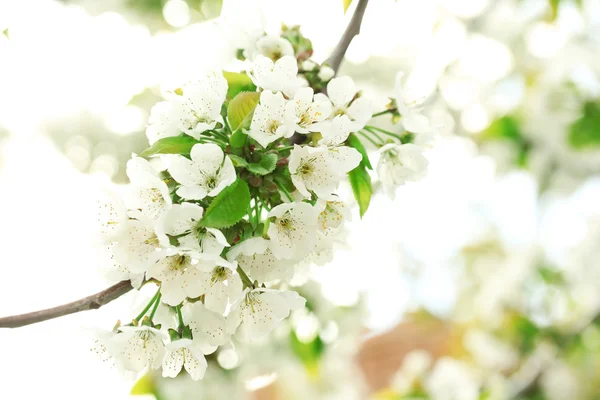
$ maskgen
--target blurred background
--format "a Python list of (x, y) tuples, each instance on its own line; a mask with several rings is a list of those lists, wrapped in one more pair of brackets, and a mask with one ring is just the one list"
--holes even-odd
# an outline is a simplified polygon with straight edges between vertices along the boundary
[[(326, 266), (303, 265), (296, 277), (310, 309), (292, 316), (266, 344), (226, 349), (215, 355), (203, 382), (145, 376), (136, 383), (125, 379), (89, 353), (94, 328), (109, 328), (150, 296), (133, 292), (102, 309), (0, 333), (0, 399), (62, 399), (312, 399), (553, 400), (600, 399), (600, 0), (370, 0), (360, 33), (350, 46), (340, 74), (352, 76), (367, 95), (383, 107), (393, 92), (396, 71), (415, 71), (422, 91), (431, 94), (427, 110), (441, 132), (426, 154), (431, 164), (427, 178), (402, 187), (394, 200), (376, 196), (362, 221), (355, 214), (346, 244)], [(144, 133), (150, 107), (162, 98), (163, 88), (194, 76), (198, 71), (227, 66), (247, 33), (259, 29), (278, 34), (282, 23), (299, 26), (313, 43), (315, 61), (327, 59), (357, 5), (340, 0), (104, 0), (0, 0), (0, 269), (0, 316), (61, 304), (103, 289), (109, 283), (99, 271), (107, 262), (95, 238), (96, 202), (103, 186), (128, 182), (123, 168), (130, 155), (148, 146)]]

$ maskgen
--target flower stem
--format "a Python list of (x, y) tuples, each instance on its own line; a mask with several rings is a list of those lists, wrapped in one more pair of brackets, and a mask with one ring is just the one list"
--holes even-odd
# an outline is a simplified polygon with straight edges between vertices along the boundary
[(375, 134), (374, 130), (378, 132), (382, 133), (395, 138), (401, 141), (403, 141), (402, 140), (401, 136), (392, 132), (390, 132), (381, 128), (380, 128), (373, 126), (365, 126), (365, 130), (367, 130), (367, 131)]
[(293, 198), (290, 193), (285, 187), (285, 186), (281, 184), (278, 180), (274, 180), (274, 181), (277, 186), (285, 195), (290, 202), (293, 202)]
[(294, 149), (294, 146), (286, 146), (277, 148), (273, 149), (276, 150), (278, 152), (280, 152)]
[(176, 306), (176, 310), (178, 318), (179, 324), (179, 329), (182, 330), (185, 325), (184, 324), (183, 317), (181, 311), (181, 305), (177, 305), (179, 306)]
[(159, 288), (156, 293), (151, 299), (150, 301), (145, 307), (142, 311), (135, 319), (135, 321), (140, 321), (152, 306), (160, 297), (160, 288)]
[(380, 148), (381, 146), (381, 144), (376, 142), (370, 137), (366, 134), (365, 135), (364, 131), (357, 132), (375, 146), (375, 147)]
[(162, 295), (159, 291), (157, 299), (154, 304), (154, 306), (149, 317), (150, 321), (152, 321), (155, 315), (158, 308), (159, 303), (160, 305), (160, 300)]
[(238, 265), (237, 267), (237, 271), (244, 285), (244, 287), (249, 287), (254, 288), (254, 284), (242, 268)]
[(396, 109), (389, 109), (373, 114), (372, 117), (373, 118), (390, 113), (392, 113), (396, 111)]

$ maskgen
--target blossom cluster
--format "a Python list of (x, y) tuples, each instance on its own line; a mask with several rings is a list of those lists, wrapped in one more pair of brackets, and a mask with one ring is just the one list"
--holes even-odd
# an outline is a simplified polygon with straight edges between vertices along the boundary
[[(104, 237), (109, 246), (113, 263), (111, 274), (115, 279), (129, 280), (136, 289), (149, 283), (158, 285), (157, 293), (130, 324), (118, 325), (98, 342), (97, 349), (120, 369), (135, 373), (161, 368), (164, 377), (175, 377), (184, 368), (195, 381), (202, 378), (208, 365), (205, 356), (234, 341), (252, 341), (266, 337), (291, 311), (303, 309), (306, 301), (289, 286), (297, 264), (317, 259), (320, 253), (331, 250), (350, 216), (349, 206), (337, 193), (341, 182), (348, 179), (363, 215), (373, 192), (368, 154), (357, 134), (372, 140), (386, 132), (392, 139), (373, 141), (382, 150), (378, 172), (383, 183), (392, 187), (421, 177), (428, 163), (417, 146), (408, 143), (415, 134), (429, 128), (427, 119), (399, 96), (390, 109), (379, 114), (399, 113), (415, 131), (400, 135), (367, 125), (373, 115), (373, 106), (349, 77), (335, 77), (332, 68), (310, 61), (311, 44), (293, 27), (280, 36), (266, 35), (241, 53), (245, 64), (244, 72), (206, 72), (199, 78), (173, 90), (166, 100), (153, 106), (146, 133), (151, 147), (130, 159), (126, 166), (130, 182), (122, 197), (116, 196), (103, 206), (101, 216)], [(172, 317), (163, 324), (156, 323), (157, 315), (164, 311)]]

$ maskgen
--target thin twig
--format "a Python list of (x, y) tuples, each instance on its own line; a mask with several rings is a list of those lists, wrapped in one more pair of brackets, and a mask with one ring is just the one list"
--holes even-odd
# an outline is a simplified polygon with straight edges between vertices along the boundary
[(129, 280), (122, 281), (102, 291), (87, 297), (65, 304), (55, 307), (23, 314), (0, 318), (0, 328), (16, 328), (44, 321), (87, 310), (97, 309), (120, 297), (133, 289)]
[(363, 17), (367, 6), (368, 0), (359, 0), (355, 11), (347, 27), (331, 55), (327, 60), (326, 63), (330, 65), (333, 70), (337, 74), (342, 61), (349, 46), (353, 38), (360, 33), (360, 29)]

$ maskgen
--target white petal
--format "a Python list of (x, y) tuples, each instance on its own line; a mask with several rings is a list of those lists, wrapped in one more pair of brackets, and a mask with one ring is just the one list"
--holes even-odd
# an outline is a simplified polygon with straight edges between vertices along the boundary
[(327, 94), (331, 100), (334, 105), (338, 107), (343, 107), (347, 105), (352, 99), (356, 93), (356, 87), (354, 81), (349, 77), (345, 76), (332, 79), (327, 86)]
[(193, 380), (197, 381), (203, 378), (207, 368), (207, 362), (203, 354), (190, 348), (183, 349), (184, 355), (184, 365), (185, 369)]
[(180, 348), (173, 351), (168, 351), (162, 363), (162, 376), (165, 377), (175, 378), (180, 372), (183, 366), (184, 362), (184, 348)]

